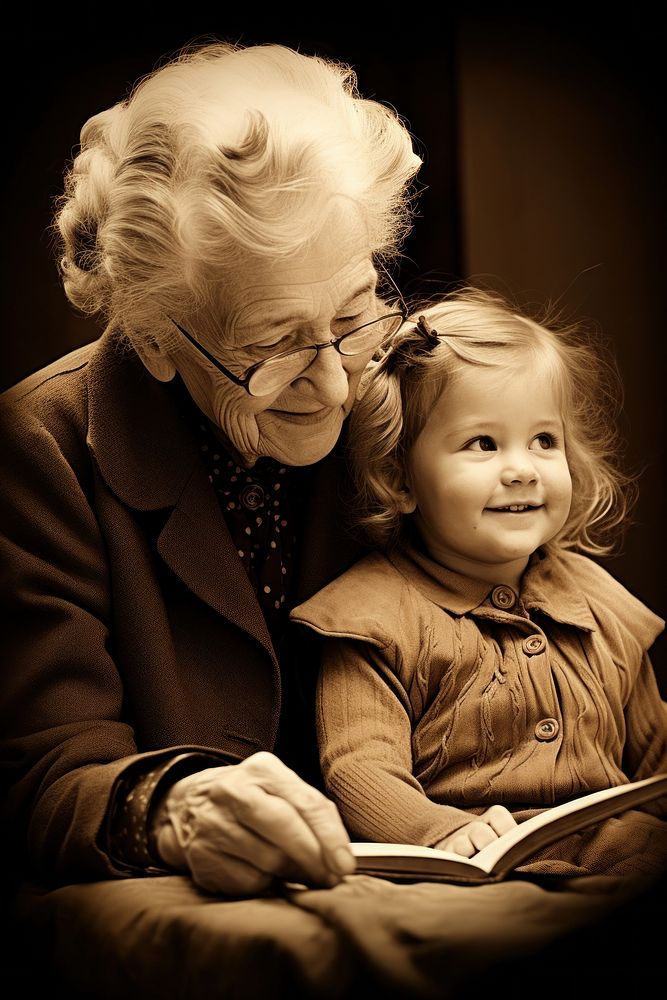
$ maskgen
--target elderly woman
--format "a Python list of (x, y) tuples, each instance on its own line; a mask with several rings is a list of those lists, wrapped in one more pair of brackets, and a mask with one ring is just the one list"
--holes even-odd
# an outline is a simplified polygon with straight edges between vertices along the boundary
[(7, 803), (11, 832), (32, 876), (55, 884), (181, 870), (207, 889), (235, 894), (257, 894), (276, 876), (332, 886), (354, 867), (345, 831), (333, 806), (316, 788), (308, 697), (316, 659), (287, 626), (289, 611), (347, 566), (356, 554), (339, 530), (337, 445), (363, 369), (382, 340), (400, 325), (405, 309), (378, 263), (391, 257), (410, 225), (410, 182), (420, 165), (405, 127), (390, 109), (359, 97), (350, 69), (274, 45), (243, 48), (217, 42), (185, 53), (146, 77), (127, 100), (87, 121), (57, 213), (65, 291), (73, 305), (105, 317), (102, 337), (7, 391), (1, 411), (5, 452), (2, 520), (7, 652), (4, 658), (5, 767), (12, 781)]

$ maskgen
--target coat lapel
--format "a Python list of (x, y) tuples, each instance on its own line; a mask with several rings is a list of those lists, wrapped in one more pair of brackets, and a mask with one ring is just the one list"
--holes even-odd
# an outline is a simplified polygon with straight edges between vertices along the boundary
[[(241, 565), (237, 551), (220, 511), (218, 502), (205, 474), (199, 468), (187, 483), (159, 536), (158, 551), (166, 563), (194, 593), (216, 611), (257, 639), (276, 662), (275, 654), (262, 612), (246, 573)], [(230, 569), (238, 566), (237, 573)]]
[(239, 558), (197, 450), (197, 443), (178, 396), (170, 385), (158, 382), (147, 371), (134, 351), (121, 345), (112, 333), (107, 332), (100, 340), (89, 364), (89, 444), (106, 484), (127, 505), (141, 511), (169, 510), (156, 544), (160, 556), (189, 589), (214, 610), (255, 638), (268, 652), (277, 668), (274, 649), (259, 605), (245, 572), (232, 572)]

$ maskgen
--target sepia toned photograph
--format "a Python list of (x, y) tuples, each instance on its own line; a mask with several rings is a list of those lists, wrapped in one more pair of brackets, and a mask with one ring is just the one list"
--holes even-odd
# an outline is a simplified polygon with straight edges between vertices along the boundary
[(660, 70), (664, 37), (640, 8), (620, 15), (448, 8), (436, 15), (385, 14), (372, 29), (360, 11), (322, 19), (281, 15), (165, 19), (156, 27), (19, 25), (3, 32), (6, 132), (2, 182), (4, 327), (0, 339), (0, 558), (2, 589), (2, 962), (4, 995), (101, 1000), (331, 1000), (364, 998), (466, 1000), (546, 988), (574, 998), (646, 996), (660, 979), (667, 878), (667, 598), (664, 581), (665, 388), (665, 127)]

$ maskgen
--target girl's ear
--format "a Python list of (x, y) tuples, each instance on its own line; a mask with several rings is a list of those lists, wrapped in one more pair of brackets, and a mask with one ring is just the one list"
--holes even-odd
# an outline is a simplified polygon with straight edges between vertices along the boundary
[(406, 487), (400, 490), (398, 496), (398, 508), (401, 514), (412, 514), (416, 509), (417, 504), (410, 489)]
[(159, 342), (154, 339), (134, 343), (135, 350), (150, 373), (159, 381), (168, 382), (172, 380), (176, 373), (176, 368), (170, 357)]

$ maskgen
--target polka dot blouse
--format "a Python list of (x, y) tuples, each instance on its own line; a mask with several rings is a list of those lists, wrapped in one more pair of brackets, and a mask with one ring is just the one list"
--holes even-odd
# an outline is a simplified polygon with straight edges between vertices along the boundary
[(200, 451), (235, 546), (263, 611), (272, 636), (281, 633), (287, 616), (289, 595), (292, 582), (296, 540), (295, 527), (299, 503), (298, 486), (298, 471), (268, 458), (260, 458), (251, 469), (245, 469), (224, 451), (217, 438), (207, 424), (200, 420), (197, 426)]

